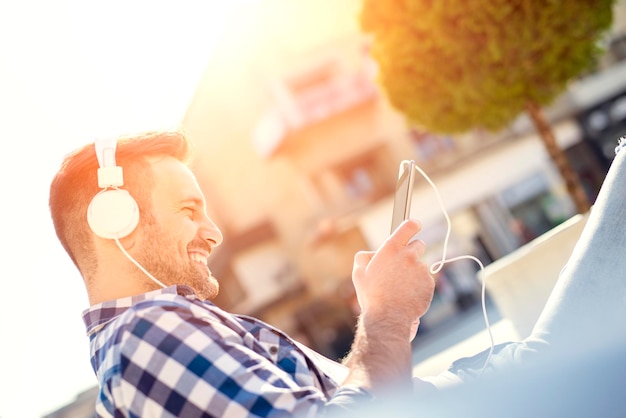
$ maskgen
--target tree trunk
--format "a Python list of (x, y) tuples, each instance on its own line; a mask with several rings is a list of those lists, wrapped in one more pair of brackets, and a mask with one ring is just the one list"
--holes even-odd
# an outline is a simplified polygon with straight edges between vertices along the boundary
[(571, 166), (563, 150), (558, 146), (552, 129), (545, 118), (541, 108), (535, 103), (529, 102), (526, 107), (529, 115), (535, 126), (540, 136), (549, 155), (558, 169), (561, 175), (564, 180), (569, 194), (576, 206), (578, 213), (586, 213), (590, 208), (590, 203), (584, 190), (577, 174)]

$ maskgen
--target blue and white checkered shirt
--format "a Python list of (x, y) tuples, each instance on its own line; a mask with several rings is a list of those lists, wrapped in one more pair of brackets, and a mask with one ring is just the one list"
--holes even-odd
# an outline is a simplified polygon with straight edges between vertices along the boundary
[(211, 303), (199, 300), (190, 287), (173, 286), (164, 289), (95, 305), (84, 312), (83, 317), (90, 338), (91, 362), (98, 379), (100, 391), (96, 406), (96, 416), (153, 417), (242, 417), (315, 416), (322, 413), (335, 392), (347, 372), (344, 367), (296, 343), (282, 332), (256, 319), (227, 313)]

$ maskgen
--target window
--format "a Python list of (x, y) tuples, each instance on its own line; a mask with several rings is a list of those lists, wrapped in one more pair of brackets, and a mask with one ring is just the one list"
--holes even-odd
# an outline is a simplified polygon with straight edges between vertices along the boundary
[(438, 135), (415, 129), (409, 130), (409, 135), (413, 144), (418, 162), (429, 162), (443, 155), (455, 150), (456, 146), (453, 138), (448, 135)]
[(375, 201), (393, 192), (397, 172), (397, 168), (386, 145), (380, 145), (356, 155), (348, 156), (340, 162), (323, 168), (312, 174), (311, 179), (320, 197), (326, 211), (335, 212), (347, 212), (355, 208)]

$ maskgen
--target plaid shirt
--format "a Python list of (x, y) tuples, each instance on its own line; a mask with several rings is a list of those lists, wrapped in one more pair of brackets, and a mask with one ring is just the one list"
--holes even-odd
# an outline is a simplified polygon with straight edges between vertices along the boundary
[(296, 343), (283, 333), (256, 319), (227, 313), (211, 303), (198, 300), (191, 288), (184, 286), (174, 286), (164, 289), (94, 305), (82, 314), (90, 341), (91, 361), (101, 389), (96, 404), (96, 416), (152, 417), (241, 416), (276, 417), (281, 416), (314, 416), (322, 413), (335, 392), (339, 398), (342, 391), (335, 391), (347, 373), (344, 367)]

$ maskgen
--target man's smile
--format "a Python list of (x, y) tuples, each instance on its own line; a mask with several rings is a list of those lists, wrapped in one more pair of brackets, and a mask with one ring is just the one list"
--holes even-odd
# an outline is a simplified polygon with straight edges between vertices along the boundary
[(192, 261), (200, 263), (206, 267), (208, 262), (208, 258), (209, 254), (203, 251), (199, 251), (195, 250), (189, 252), (189, 256)]

